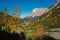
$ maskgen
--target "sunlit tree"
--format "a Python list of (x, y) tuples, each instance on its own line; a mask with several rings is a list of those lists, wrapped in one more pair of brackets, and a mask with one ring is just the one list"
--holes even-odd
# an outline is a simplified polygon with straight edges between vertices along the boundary
[(5, 5), (4, 10), (4, 14), (3, 18), (4, 16), (4, 22), (6, 26), (7, 20), (7, 7)]
[(44, 32), (44, 30), (43, 25), (38, 25), (36, 28), (37, 30), (34, 34), (35, 37), (42, 37)]
[(18, 8), (17, 4), (14, 8), (14, 9), (16, 13), (17, 14), (15, 14), (17, 18), (20, 18), (20, 14), (21, 10), (19, 6)]

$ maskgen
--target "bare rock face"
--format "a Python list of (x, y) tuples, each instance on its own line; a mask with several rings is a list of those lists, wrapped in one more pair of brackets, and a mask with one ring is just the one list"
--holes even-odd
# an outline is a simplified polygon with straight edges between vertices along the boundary
[(39, 16), (45, 13), (46, 12), (50, 11), (49, 10), (48, 8), (36, 8), (32, 10), (32, 12), (30, 16)]

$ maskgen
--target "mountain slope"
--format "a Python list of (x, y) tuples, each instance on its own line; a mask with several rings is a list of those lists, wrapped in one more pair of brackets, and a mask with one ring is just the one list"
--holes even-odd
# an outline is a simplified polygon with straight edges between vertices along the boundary
[(44, 26), (50, 28), (55, 28), (56, 26), (56, 28), (60, 27), (60, 3), (59, 3), (54, 7), (53, 5), (53, 8), (46, 14), (44, 16), (45, 19), (42, 20)]
[[(60, 2), (55, 2), (57, 3), (50, 7), (52, 8), (49, 8), (49, 12), (45, 13), (37, 18), (37, 19), (34, 20), (30, 23), (33, 23), (33, 27), (35, 25), (36, 26), (42, 24), (44, 27), (45, 28), (56, 28), (60, 27)], [(37, 24), (38, 25), (36, 25), (36, 24)]]

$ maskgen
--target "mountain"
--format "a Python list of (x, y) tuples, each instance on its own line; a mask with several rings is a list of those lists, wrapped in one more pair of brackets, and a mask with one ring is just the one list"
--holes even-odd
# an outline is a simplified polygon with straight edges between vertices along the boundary
[(29, 16), (23, 19), (26, 19), (26, 21), (30, 21), (29, 22), (34, 20), (38, 18), (38, 16), (33, 16), (35, 17)]
[(44, 14), (44, 13), (49, 11), (49, 9), (47, 8), (37, 8), (33, 9), (32, 13), (29, 15), (33, 17), (36, 16), (40, 16)]
[(49, 9), (47, 8), (36, 8), (34, 9), (33, 9), (32, 13), (28, 16), (23, 19), (26, 19), (28, 21), (33, 21), (34, 20), (45, 13), (49, 11)]
[[(59, 28), (60, 26), (60, 2), (58, 0), (54, 5), (49, 8), (49, 11), (40, 16), (36, 19), (30, 22), (33, 23), (34, 28), (36, 26), (41, 24), (45, 27), (43, 28)], [(42, 10), (42, 12), (43, 12), (43, 11)], [(35, 26), (34, 26), (34, 25), (35, 25)]]

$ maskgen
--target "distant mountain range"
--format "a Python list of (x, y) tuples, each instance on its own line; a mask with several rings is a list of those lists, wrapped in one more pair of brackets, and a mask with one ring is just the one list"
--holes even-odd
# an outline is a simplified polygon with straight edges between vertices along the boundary
[(33, 9), (32, 13), (28, 16), (24, 18), (30, 21), (34, 20), (45, 13), (49, 11), (49, 9), (47, 8), (37, 8)]
[(37, 8), (33, 9), (33, 10), (30, 16), (34, 17), (35, 16), (40, 16), (44, 14), (44, 13), (49, 11), (49, 9), (47, 8)]

